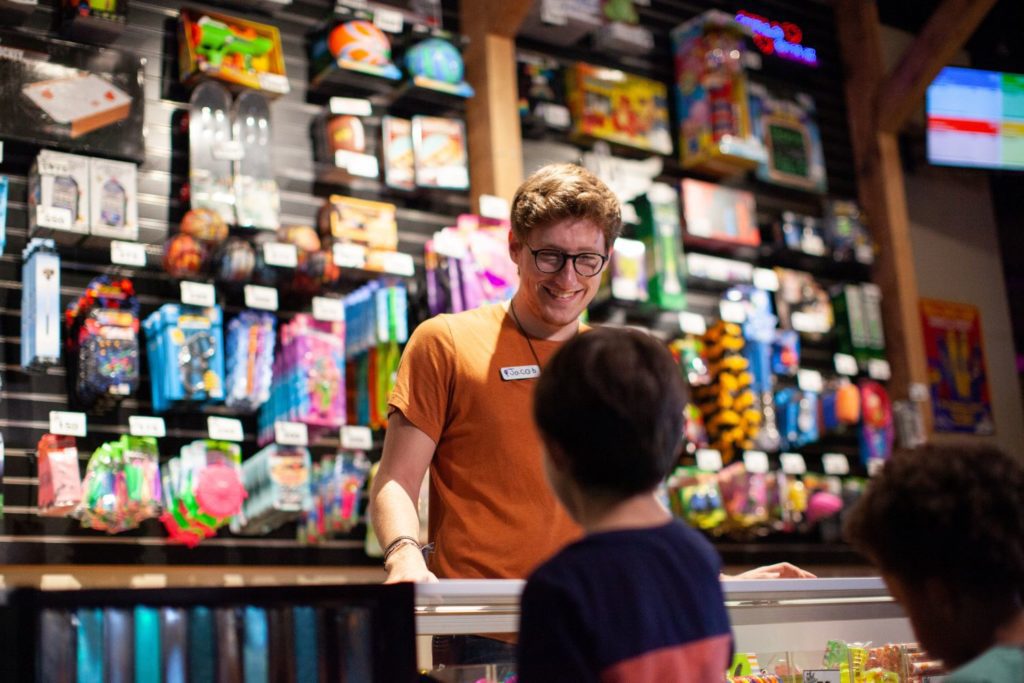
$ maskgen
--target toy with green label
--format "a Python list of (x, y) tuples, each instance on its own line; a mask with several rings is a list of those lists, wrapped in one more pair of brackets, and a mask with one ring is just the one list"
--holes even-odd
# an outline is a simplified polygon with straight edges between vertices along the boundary
[(757, 167), (757, 176), (766, 182), (822, 194), (827, 190), (826, 172), (820, 132), (817, 123), (814, 101), (810, 96), (801, 93), (791, 97), (783, 97), (771, 92), (759, 83), (750, 86), (749, 103), (754, 134), (761, 140), (767, 153), (766, 159)]
[(646, 248), (649, 300), (660, 308), (671, 310), (682, 310), (686, 309), (685, 272), (678, 193), (668, 185), (655, 183), (646, 195), (633, 201), (641, 222), (636, 232)]

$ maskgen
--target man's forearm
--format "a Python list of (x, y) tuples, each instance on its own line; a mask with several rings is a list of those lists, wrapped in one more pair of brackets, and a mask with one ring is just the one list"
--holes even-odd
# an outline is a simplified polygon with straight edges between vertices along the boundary
[[(397, 539), (406, 537), (419, 540), (420, 527), (416, 501), (412, 500), (408, 492), (397, 481), (384, 481), (378, 490), (376, 487), (371, 502), (371, 517), (374, 529), (382, 548), (386, 548)], [(403, 548), (390, 557), (385, 564), (390, 573), (393, 558), (400, 558), (404, 563), (414, 562), (417, 555), (422, 563), (422, 555), (412, 553)], [(425, 562), (422, 567), (425, 571)]]

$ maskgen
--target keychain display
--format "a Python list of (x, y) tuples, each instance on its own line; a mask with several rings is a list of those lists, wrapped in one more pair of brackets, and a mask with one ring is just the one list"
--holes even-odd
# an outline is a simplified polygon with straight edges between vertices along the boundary
[(333, 456), (327, 456), (313, 466), (313, 495), (311, 504), (298, 526), (298, 540), (304, 544), (316, 544), (333, 537), (351, 532), (361, 519), (361, 503), (371, 464), (362, 451), (341, 452)]
[(74, 437), (49, 434), (44, 434), (40, 439), (36, 448), (36, 454), (38, 461), (38, 514), (42, 516), (62, 517), (71, 513), (82, 502), (82, 488), (80, 476), (77, 444)]
[(240, 513), (247, 494), (241, 478), (241, 450), (238, 444), (224, 441), (202, 440), (183, 446), (179, 456), (168, 461), (162, 468), (163, 502), (164, 512), (161, 519), (172, 541), (179, 542), (191, 547), (216, 534), (219, 528), (226, 526), (234, 515)]
[(243, 503), (241, 512), (232, 518), (230, 528), (232, 532), (245, 535), (263, 535), (299, 517), (312, 506), (311, 478), (312, 462), (308, 448), (270, 444), (246, 460), (242, 465), (242, 481), (248, 495)]
[(132, 282), (126, 279), (113, 279), (108, 276), (100, 276), (92, 280), (83, 295), (69, 306), (65, 313), (71, 393), (82, 406), (88, 409), (107, 410), (126, 396), (132, 395), (138, 386), (140, 378), (139, 306)]
[(224, 400), (224, 347), (221, 309), (217, 306), (205, 308), (178, 304), (165, 304), (144, 320), (150, 374), (152, 403), (155, 412), (165, 412), (177, 404), (218, 403)]
[(61, 356), (60, 267), (61, 259), (52, 240), (32, 238), (23, 251), (21, 306), (21, 367), (26, 370), (39, 370), (59, 364)]
[(123, 435), (118, 441), (105, 443), (94, 451), (88, 463), (82, 485), (83, 497), (74, 514), (85, 527), (113, 534), (136, 528), (143, 520), (161, 517), (163, 496), (160, 477), (158, 448), (155, 438)]
[(229, 322), (227, 335), (226, 350), (227, 394), (224, 402), (230, 408), (245, 413), (253, 412), (269, 399), (273, 375), (276, 317), (270, 313), (245, 310)]

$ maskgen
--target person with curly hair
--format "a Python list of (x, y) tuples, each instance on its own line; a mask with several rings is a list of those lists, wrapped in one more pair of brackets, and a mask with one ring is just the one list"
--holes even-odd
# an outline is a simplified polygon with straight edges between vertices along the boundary
[(894, 455), (851, 512), (846, 524), (846, 538), (878, 567), (890, 591), (906, 610), (920, 644), (954, 671), (946, 680), (950, 683), (1021, 683), (1024, 679), (1024, 463), (995, 448), (960, 446), (931, 446)]

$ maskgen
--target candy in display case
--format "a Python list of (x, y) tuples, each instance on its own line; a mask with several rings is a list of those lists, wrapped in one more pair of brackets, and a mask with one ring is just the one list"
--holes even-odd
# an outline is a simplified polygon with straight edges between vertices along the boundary
[(667, 89), (663, 83), (614, 69), (579, 62), (566, 70), (567, 98), (573, 118), (573, 134), (579, 138), (604, 140), (659, 154), (672, 154), (672, 144), (668, 120)]
[(59, 148), (69, 151), (141, 161), (144, 157), (143, 128), (144, 93), (143, 88), (144, 60), (126, 52), (77, 44), (24, 33), (0, 31), (0, 138)]
[(241, 87), (264, 91), (271, 97), (289, 92), (290, 87), (286, 74), (280, 34), (276, 27), (225, 14), (184, 7), (179, 14), (179, 65), (180, 81), (190, 85), (205, 77), (213, 78)]

